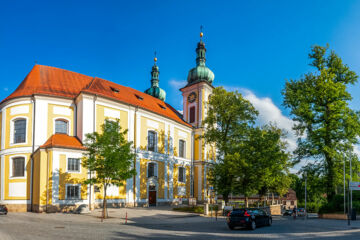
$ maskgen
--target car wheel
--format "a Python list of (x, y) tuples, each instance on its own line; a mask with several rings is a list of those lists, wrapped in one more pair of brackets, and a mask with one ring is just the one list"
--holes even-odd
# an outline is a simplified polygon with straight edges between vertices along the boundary
[(271, 226), (272, 224), (272, 219), (270, 217), (268, 220), (268, 226)]
[(228, 226), (230, 230), (234, 230), (234, 226), (232, 225), (228, 225)]
[(256, 223), (257, 222), (253, 221), (252, 220), (250, 228), (251, 230), (255, 230), (256, 228)]

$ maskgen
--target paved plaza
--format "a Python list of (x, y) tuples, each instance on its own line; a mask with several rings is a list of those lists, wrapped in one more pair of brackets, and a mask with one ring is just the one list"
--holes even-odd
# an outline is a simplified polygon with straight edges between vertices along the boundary
[[(205, 217), (194, 214), (181, 213), (172, 211), (168, 208), (124, 208), (120, 209), (109, 209), (110, 218), (103, 221), (99, 218), (101, 211), (97, 210), (90, 214), (66, 214), (62, 213), (50, 214), (24, 213), (10, 213), (6, 216), (0, 215), (0, 240), (45, 239), (120, 239), (226, 239), (322, 239), (360, 239), (360, 221), (351, 222), (351, 227), (347, 226), (347, 222), (343, 220), (307, 219), (299, 218), (294, 220), (290, 217), (274, 217), (273, 225), (270, 227), (263, 227), (259, 228), (254, 231), (243, 229), (239, 229), (231, 231), (226, 225), (225, 218), (216, 218)], [(128, 216), (128, 222), (125, 224), (126, 211)]]

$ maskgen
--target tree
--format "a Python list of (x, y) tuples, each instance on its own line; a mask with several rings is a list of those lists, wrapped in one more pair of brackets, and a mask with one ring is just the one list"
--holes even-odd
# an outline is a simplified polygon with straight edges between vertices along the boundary
[(253, 125), (258, 113), (249, 101), (243, 98), (241, 94), (237, 92), (227, 92), (223, 87), (216, 87), (208, 101), (208, 111), (207, 116), (203, 122), (205, 129), (204, 137), (206, 143), (215, 145), (218, 151), (215, 163), (210, 173), (210, 182), (213, 184), (215, 191), (222, 195), (226, 203), (228, 202), (228, 197), (232, 190), (234, 174), (232, 167), (231, 154), (234, 154), (236, 144), (244, 139), (245, 133), (249, 130), (251, 125)]
[(137, 174), (136, 171), (133, 167), (133, 161), (135, 157), (132, 148), (132, 142), (128, 142), (126, 139), (127, 130), (122, 131), (119, 121), (106, 121), (102, 126), (102, 133), (95, 132), (86, 135), (85, 146), (87, 149), (82, 162), (83, 167), (85, 167), (90, 171), (96, 173), (89, 179), (85, 180), (84, 184), (97, 184), (101, 187), (103, 187), (103, 218), (107, 218), (106, 203), (107, 205), (107, 188), (111, 185), (122, 186), (126, 180)]
[(293, 127), (298, 137), (298, 146), (294, 153), (296, 156), (296, 163), (305, 158), (311, 158), (319, 170), (325, 176), (325, 189), (328, 199), (334, 198), (336, 185), (341, 182), (341, 174), (342, 152), (353, 152), (353, 145), (358, 142), (357, 138), (360, 132), (359, 112), (352, 110), (348, 104), (352, 98), (350, 94), (347, 90), (346, 86), (356, 84), (358, 77), (353, 70), (352, 72), (333, 51), (328, 52), (328, 47), (314, 46), (311, 50), (309, 57), (312, 61), (310, 65), (315, 67), (316, 71), (308, 73), (298, 80), (293, 80), (287, 81), (283, 92), (284, 100), (283, 105), (291, 109), (291, 114), (295, 123)]
[(247, 198), (253, 194), (257, 193), (263, 196), (268, 192), (277, 193), (281, 195), (285, 194), (288, 190), (291, 181), (288, 176), (291, 165), (289, 161), (289, 154), (286, 150), (286, 143), (281, 139), (284, 135), (282, 130), (273, 125), (267, 125), (260, 127), (255, 127), (249, 130), (247, 138), (238, 145), (237, 151), (234, 157), (235, 161), (233, 168), (235, 172), (235, 191), (244, 195), (246, 207), (248, 203)]

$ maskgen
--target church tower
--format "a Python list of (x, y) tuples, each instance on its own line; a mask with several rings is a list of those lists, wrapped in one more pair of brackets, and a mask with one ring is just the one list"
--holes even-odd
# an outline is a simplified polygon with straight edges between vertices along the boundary
[(165, 101), (166, 96), (166, 92), (162, 89), (159, 86), (159, 77), (160, 71), (159, 73), (159, 68), (156, 64), (157, 60), (156, 53), (155, 51), (154, 63), (151, 73), (151, 87), (146, 90), (145, 91), (146, 94), (150, 95), (159, 99), (163, 101)]
[(209, 195), (209, 187), (206, 178), (208, 170), (208, 163), (214, 160), (215, 153), (213, 148), (205, 144), (203, 139), (198, 138), (203, 134), (202, 122), (206, 118), (207, 110), (207, 101), (214, 88), (212, 84), (214, 79), (214, 74), (206, 65), (206, 51), (205, 44), (203, 41), (203, 34), (201, 31), (200, 35), (200, 39), (196, 49), (196, 66), (189, 71), (186, 86), (180, 89), (183, 97), (183, 118), (195, 128), (193, 135), (194, 139), (193, 154), (193, 171), (192, 175), (193, 179), (193, 196), (199, 201), (206, 201)]

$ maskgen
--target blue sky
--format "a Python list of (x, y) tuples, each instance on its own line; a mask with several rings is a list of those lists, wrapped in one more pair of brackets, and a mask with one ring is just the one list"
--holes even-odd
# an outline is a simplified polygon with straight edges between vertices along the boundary
[[(280, 119), (278, 124), (289, 124), (288, 111), (281, 106), (282, 100), (281, 92), (286, 79), (297, 78), (310, 70), (308, 55), (311, 46), (315, 44), (325, 45), (327, 42), (353, 70), (360, 74), (360, 1), (240, 1), (82, 1), (17, 1), (2, 1), (0, 9), (0, 99), (5, 98), (19, 85), (36, 61), (40, 64), (58, 67), (92, 76), (96, 76), (143, 91), (150, 86), (150, 75), (154, 51), (158, 51), (158, 64), (160, 68), (160, 86), (167, 91), (167, 101), (177, 109), (182, 109), (179, 89), (184, 84), (189, 70), (195, 65), (195, 48), (199, 38), (199, 26), (204, 25), (204, 39), (207, 49), (207, 65), (215, 74), (215, 85), (240, 90), (261, 109), (263, 121)], [(349, 88), (354, 98), (351, 106), (359, 110), (360, 100), (359, 85)]]

